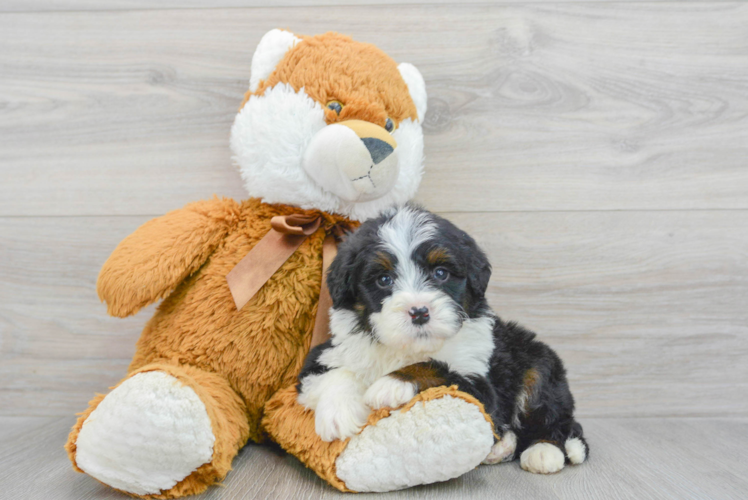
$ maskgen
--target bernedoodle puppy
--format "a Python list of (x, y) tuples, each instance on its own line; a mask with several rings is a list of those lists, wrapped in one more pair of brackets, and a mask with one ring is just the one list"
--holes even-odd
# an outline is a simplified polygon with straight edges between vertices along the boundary
[(589, 455), (581, 425), (574, 420), (574, 403), (561, 360), (548, 346), (536, 340), (535, 334), (513, 323), (504, 323), (489, 307), (484, 297), (492, 269), (487, 258), (470, 236), (446, 220), (411, 204), (367, 221), (342, 244), (326, 278), (333, 301), (330, 322), (332, 338), (311, 351), (299, 376), (298, 402), (315, 412), (315, 430), (325, 442), (358, 434), (372, 409), (402, 406), (421, 391), (434, 386), (453, 385), (482, 401), (500, 437), (483, 463), (506, 462), (519, 456), (522, 468), (533, 473), (555, 473), (567, 463), (580, 464)]

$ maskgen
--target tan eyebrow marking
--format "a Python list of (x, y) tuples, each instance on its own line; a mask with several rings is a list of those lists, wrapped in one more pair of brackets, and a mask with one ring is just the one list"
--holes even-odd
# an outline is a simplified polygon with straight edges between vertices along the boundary
[(426, 259), (429, 264), (434, 265), (441, 263), (445, 263), (449, 261), (450, 254), (446, 249), (442, 248), (434, 248), (427, 254)]
[(384, 252), (377, 252), (374, 258), (374, 262), (379, 264), (385, 269), (390, 271), (394, 269), (393, 263), (388, 255)]

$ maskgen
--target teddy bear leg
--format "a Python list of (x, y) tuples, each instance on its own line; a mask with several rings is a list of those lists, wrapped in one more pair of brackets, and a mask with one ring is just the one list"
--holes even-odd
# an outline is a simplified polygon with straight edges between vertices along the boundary
[(476, 402), (466, 400), (455, 390), (453, 394), (446, 393), (420, 394), (424, 398), (399, 410), (393, 411), (387, 416), (364, 428), (361, 433), (351, 438), (347, 446), (335, 461), (337, 475), (350, 489), (360, 492), (380, 492), (397, 490), (423, 484), (445, 481), (459, 476), (479, 466), (490, 451), (494, 441), (492, 425)]
[(494, 443), (493, 426), (481, 403), (454, 387), (440, 387), (429, 389), (419, 394), (401, 409), (393, 410), (386, 408), (374, 411), (360, 433), (344, 441), (323, 442), (315, 432), (314, 413), (298, 404), (295, 386), (278, 392), (266, 405), (263, 424), (271, 437), (332, 485), (342, 491), (371, 492), (384, 492), (453, 479), (477, 467), (488, 455)]
[(211, 484), (222, 479), (230, 469), (232, 459), (246, 442), (249, 434), (249, 427), (244, 404), (222, 376), (189, 366), (152, 364), (133, 372), (106, 396), (100, 395), (92, 401), (89, 408), (80, 416), (69, 437), (66, 448), (76, 470), (87, 473), (103, 483), (130, 494), (147, 498), (173, 498), (202, 492)]

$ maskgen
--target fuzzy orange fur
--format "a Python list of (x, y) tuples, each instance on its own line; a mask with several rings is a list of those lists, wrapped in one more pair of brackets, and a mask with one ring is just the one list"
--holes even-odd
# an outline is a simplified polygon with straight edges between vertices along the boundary
[[(266, 437), (260, 426), (264, 404), (277, 390), (294, 383), (309, 348), (322, 278), (322, 245), (327, 229), (339, 223), (354, 228), (354, 223), (340, 216), (283, 205), (269, 205), (253, 199), (240, 203), (227, 199), (215, 199), (192, 204), (146, 223), (120, 243), (102, 268), (97, 290), (113, 315), (125, 316), (166, 295), (153, 318), (148, 322), (137, 344), (136, 353), (128, 371), (128, 377), (141, 371), (161, 370), (171, 374), (193, 388), (206, 406), (216, 439), (213, 459), (170, 490), (151, 498), (168, 498), (196, 493), (225, 476), (235, 455), (248, 438), (261, 443)], [(243, 309), (236, 310), (225, 276), (269, 230), (272, 216), (293, 214), (320, 215), (324, 221), (319, 230), (308, 238)], [(69, 438), (66, 447), (75, 465), (75, 440), (83, 422), (104, 397), (99, 395), (80, 417)]]
[[(396, 62), (376, 46), (355, 41), (348, 37), (335, 32), (311, 37), (302, 37), (304, 41), (290, 50), (267, 80), (262, 81), (257, 90), (246, 94), (242, 107), (253, 94), (260, 95), (267, 89), (281, 82), (290, 84), (297, 92), (303, 87), (306, 94), (325, 107), (327, 124), (353, 119), (364, 120), (384, 127), (387, 117), (391, 118), (396, 125), (408, 118), (418, 120), (417, 112), (406, 85), (399, 72)], [(344, 106), (339, 116), (325, 106), (332, 100), (338, 101)]]

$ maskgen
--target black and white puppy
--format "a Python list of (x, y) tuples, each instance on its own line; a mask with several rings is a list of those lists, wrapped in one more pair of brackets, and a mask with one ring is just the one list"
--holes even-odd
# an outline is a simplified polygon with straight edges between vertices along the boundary
[(552, 473), (561, 470), (566, 463), (579, 464), (589, 455), (581, 426), (574, 419), (574, 403), (560, 358), (546, 345), (535, 339), (535, 334), (498, 318), (485, 301), (485, 294), (492, 269), (486, 257), (470, 236), (445, 219), (410, 204), (367, 221), (343, 243), (326, 279), (333, 301), (330, 320), (331, 340), (312, 349), (299, 376), (298, 402), (315, 412), (316, 431), (325, 442), (357, 435), (372, 409), (401, 406), (426, 388), (452, 384), (482, 401), (500, 437), (483, 463), (510, 461), (519, 455), (522, 468), (534, 473)]

